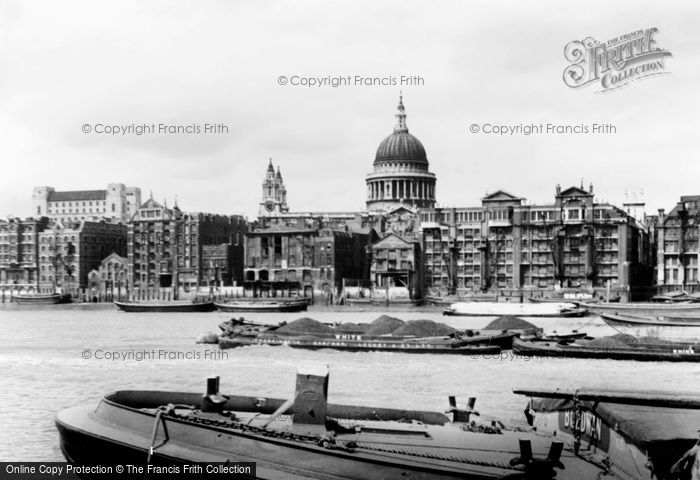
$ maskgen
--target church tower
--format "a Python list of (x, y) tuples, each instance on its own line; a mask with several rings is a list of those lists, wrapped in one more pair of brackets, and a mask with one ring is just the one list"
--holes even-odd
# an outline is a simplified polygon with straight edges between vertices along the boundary
[(262, 200), (259, 206), (259, 216), (273, 216), (282, 213), (287, 213), (289, 210), (286, 199), (286, 190), (279, 166), (276, 172), (271, 159), (270, 160), (262, 187), (263, 191)]

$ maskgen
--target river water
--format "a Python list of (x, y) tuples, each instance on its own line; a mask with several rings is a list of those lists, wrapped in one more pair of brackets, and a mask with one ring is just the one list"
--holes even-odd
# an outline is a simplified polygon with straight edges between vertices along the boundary
[[(221, 375), (222, 392), (283, 398), (293, 395), (297, 365), (322, 362), (330, 366), (329, 402), (444, 411), (448, 395), (458, 395), (463, 403), (468, 395), (477, 397), (476, 410), (509, 423), (522, 423), (526, 399), (510, 393), (513, 388), (591, 388), (700, 393), (700, 363), (646, 363), (606, 360), (499, 358), (472, 358), (467, 356), (391, 353), (348, 353), (329, 350), (310, 351), (280, 347), (261, 346), (221, 351), (214, 345), (195, 345), (195, 337), (207, 331), (218, 331), (218, 324), (232, 316), (226, 313), (162, 314), (123, 313), (108, 304), (37, 307), (0, 305), (0, 413), (3, 423), (0, 432), (0, 461), (63, 461), (53, 420), (57, 411), (78, 404), (96, 405), (102, 394), (119, 389), (147, 389), (204, 392), (206, 376)], [(465, 328), (485, 327), (491, 318), (442, 317), (438, 308), (402, 310), (312, 308), (304, 314), (249, 314), (248, 320), (272, 323), (307, 316), (323, 322), (370, 322), (383, 313), (405, 319), (430, 319)], [(546, 330), (564, 332), (576, 328), (598, 337), (615, 333), (596, 316), (576, 319), (527, 319)]]

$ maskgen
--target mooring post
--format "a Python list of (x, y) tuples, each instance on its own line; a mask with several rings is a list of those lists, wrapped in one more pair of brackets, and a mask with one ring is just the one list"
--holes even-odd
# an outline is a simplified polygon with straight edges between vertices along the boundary
[(327, 403), (329, 372), (329, 368), (328, 364), (301, 366), (297, 371), (297, 379), (295, 397), (293, 408), (293, 421), (295, 425), (319, 425), (325, 428), (325, 424), (327, 413)]

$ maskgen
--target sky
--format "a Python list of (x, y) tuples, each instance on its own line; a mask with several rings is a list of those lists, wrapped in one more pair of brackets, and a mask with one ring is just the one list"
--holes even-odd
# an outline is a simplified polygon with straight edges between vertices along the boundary
[[(255, 216), (261, 197), (261, 186), (269, 158), (282, 169), (291, 210), (343, 211), (364, 209), (366, 175), (371, 172), (377, 145), (392, 132), (399, 91), (403, 91), (408, 128), (425, 145), (431, 170), (437, 175), (436, 197), (440, 206), (476, 206), (485, 193), (502, 189), (536, 203), (552, 203), (556, 184), (565, 186), (593, 183), (597, 199), (618, 204), (642, 192), (649, 213), (673, 207), (681, 195), (700, 194), (697, 115), (700, 110), (700, 2), (675, 2), (672, 9), (662, 2), (376, 1), (330, 2), (322, 0), (271, 1), (102, 1), (0, 0), (0, 207), (0, 217), (30, 215), (32, 186), (47, 185), (60, 190), (99, 189), (114, 181), (141, 188), (145, 200), (151, 191), (156, 200), (177, 200), (182, 210)], [(600, 42), (653, 26), (658, 47), (671, 51), (664, 73), (611, 92), (596, 93), (596, 86), (573, 89), (563, 83), (565, 45), (591, 36)], [(496, 135), (470, 132), (470, 126), (536, 124), (562, 125), (612, 124), (617, 132), (609, 134)], [(349, 76), (371, 77), (421, 76), (422, 85), (324, 86), (280, 85), (280, 79)], [(109, 135), (103, 126), (153, 125), (202, 126), (207, 123), (226, 125), (228, 133)]]

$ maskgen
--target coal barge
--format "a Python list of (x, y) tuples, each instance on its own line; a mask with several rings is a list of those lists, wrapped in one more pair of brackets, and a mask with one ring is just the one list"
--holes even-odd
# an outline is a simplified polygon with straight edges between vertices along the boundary
[(497, 354), (503, 349), (511, 349), (514, 337), (525, 334), (534, 337), (540, 330), (531, 325), (517, 330), (499, 329), (458, 331), (446, 325), (426, 320), (421, 320), (405, 322), (395, 318), (383, 316), (371, 323), (362, 325), (352, 324), (330, 326), (308, 318), (302, 318), (288, 324), (264, 325), (248, 322), (242, 319), (225, 322), (220, 326), (223, 332), (218, 339), (219, 348), (224, 349), (257, 345), (282, 346), (307, 349), (322, 349), (327, 348), (348, 351), (380, 351), (414, 353), (459, 354), (468, 355)]

